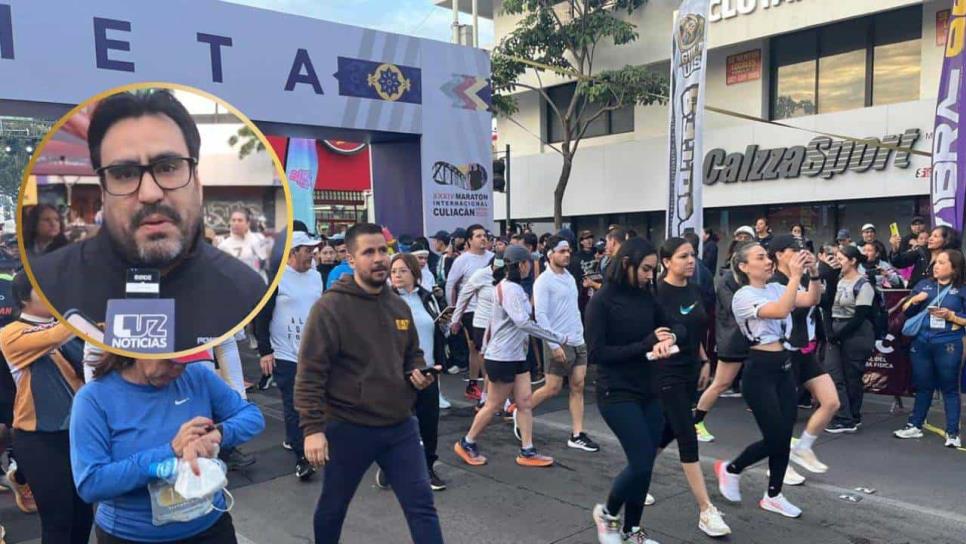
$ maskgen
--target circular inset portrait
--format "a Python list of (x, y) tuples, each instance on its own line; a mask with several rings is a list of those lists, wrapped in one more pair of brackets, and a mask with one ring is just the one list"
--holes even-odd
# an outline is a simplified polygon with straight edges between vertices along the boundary
[(274, 244), (282, 245), (285, 258), (288, 240), (275, 234), (291, 232), (290, 196), (279, 159), (260, 130), (238, 110), (208, 93), (180, 85), (152, 83), (126, 86), (100, 94), (77, 106), (52, 126), (35, 151), (25, 172), (19, 200), (18, 228), (21, 259), (33, 290), (16, 301), (22, 319), (35, 320), (39, 327), (59, 319), (91, 345), (133, 358), (171, 358), (211, 348), (239, 332), (266, 302), (278, 281), (280, 265), (271, 259)]

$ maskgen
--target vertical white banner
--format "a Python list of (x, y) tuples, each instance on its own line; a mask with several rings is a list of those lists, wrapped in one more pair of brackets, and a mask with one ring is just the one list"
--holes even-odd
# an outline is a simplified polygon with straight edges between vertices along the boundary
[(672, 47), (669, 104), (669, 196), (666, 217), (666, 237), (679, 236), (690, 230), (700, 235), (703, 228), (703, 203), (702, 199), (703, 179), (703, 139), (702, 135), (705, 91), (707, 24), (710, 0), (683, 0), (679, 9), (675, 14), (672, 31)]

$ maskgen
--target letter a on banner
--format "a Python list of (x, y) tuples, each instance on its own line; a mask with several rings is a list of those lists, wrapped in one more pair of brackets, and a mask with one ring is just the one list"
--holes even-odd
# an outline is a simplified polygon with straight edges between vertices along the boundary
[(683, 0), (674, 18), (672, 40), (669, 136), (669, 197), (667, 211), (667, 237), (680, 236), (690, 230), (700, 235), (703, 226), (703, 204), (702, 199), (703, 177), (703, 119), (705, 88), (707, 19), (709, 10), (709, 0)]
[(955, 0), (951, 15), (937, 100), (933, 146), (931, 189), (932, 218), (934, 226), (948, 226), (962, 232), (966, 204), (966, 181), (962, 177), (966, 166), (966, 139), (959, 139), (958, 134), (961, 106), (966, 96), (964, 92), (964, 80), (966, 73), (966, 0)]

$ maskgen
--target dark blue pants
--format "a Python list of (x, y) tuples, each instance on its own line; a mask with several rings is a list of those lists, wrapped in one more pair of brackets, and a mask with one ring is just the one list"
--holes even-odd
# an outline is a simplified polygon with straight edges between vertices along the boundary
[(416, 417), (411, 417), (400, 424), (388, 427), (369, 427), (338, 421), (329, 422), (325, 430), (329, 451), (329, 461), (325, 464), (323, 489), (314, 514), (315, 544), (339, 544), (342, 526), (352, 498), (364, 474), (374, 462), (382, 469), (404, 512), (413, 542), (419, 544), (443, 544), (443, 539), (430, 485)]
[(640, 402), (633, 401), (598, 404), (599, 410), (605, 422), (617, 437), (628, 460), (628, 464), (618, 475), (613, 482), (606, 506), (609, 513), (615, 516), (624, 507), (624, 530), (628, 532), (634, 527), (640, 527), (646, 496), (650, 483), (658, 445), (661, 438), (665, 423), (660, 403), (656, 399)]
[(960, 398), (960, 372), (963, 349), (962, 342), (959, 338), (945, 342), (929, 343), (916, 339), (910, 349), (913, 383), (916, 389), (914, 408), (909, 421), (918, 428), (922, 428), (926, 420), (932, 400), (933, 392), (937, 389), (943, 394), (946, 420), (946, 432), (951, 435), (958, 435), (961, 409)]
[(299, 425), (299, 416), (294, 407), (294, 386), (297, 367), (296, 362), (276, 359), (275, 364), (274, 377), (281, 393), (286, 434), (286, 440), (292, 447), (297, 459), (304, 457), (304, 450), (303, 435)]

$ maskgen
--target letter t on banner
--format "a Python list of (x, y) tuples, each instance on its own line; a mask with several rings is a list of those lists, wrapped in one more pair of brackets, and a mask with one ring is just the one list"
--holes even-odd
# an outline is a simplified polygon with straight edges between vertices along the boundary
[(683, 0), (679, 9), (675, 14), (672, 30), (672, 46), (669, 105), (669, 196), (666, 216), (668, 237), (680, 236), (690, 230), (700, 236), (703, 225), (703, 204), (702, 200), (703, 168), (701, 161), (703, 154), (703, 120), (707, 56), (706, 49), (707, 24), (709, 0)]
[(951, 13), (937, 100), (933, 146), (931, 185), (931, 202), (933, 226), (950, 226), (961, 233), (966, 209), (966, 181), (962, 178), (966, 165), (966, 139), (959, 139), (958, 134), (961, 105), (966, 97), (964, 91), (966, 36), (966, 0), (955, 0)]

